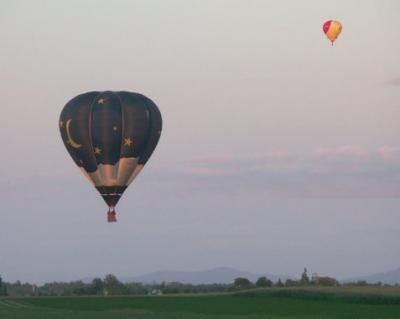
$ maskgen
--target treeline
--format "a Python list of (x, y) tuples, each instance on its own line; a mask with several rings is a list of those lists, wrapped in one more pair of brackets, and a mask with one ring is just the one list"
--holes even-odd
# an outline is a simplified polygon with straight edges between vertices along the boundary
[[(0, 276), (0, 296), (10, 296), (14, 297), (25, 296), (70, 296), (93, 295), (152, 295), (173, 294), (196, 293), (206, 293), (229, 292), (258, 288), (272, 288), (295, 287), (320, 286), (372, 286), (364, 281), (353, 282), (344, 284), (340, 284), (335, 278), (323, 276), (313, 275), (310, 279), (305, 268), (299, 280), (288, 279), (284, 281), (279, 280), (274, 282), (265, 277), (259, 277), (255, 283), (246, 278), (236, 278), (231, 284), (188, 284), (177, 282), (167, 282), (147, 284), (139, 283), (124, 283), (118, 280), (116, 276), (110, 274), (103, 278), (95, 278), (89, 284), (82, 281), (62, 282), (52, 282), (39, 286), (28, 283), (22, 283), (18, 281), (14, 283), (3, 282)], [(374, 286), (380, 286), (383, 284), (379, 283)]]

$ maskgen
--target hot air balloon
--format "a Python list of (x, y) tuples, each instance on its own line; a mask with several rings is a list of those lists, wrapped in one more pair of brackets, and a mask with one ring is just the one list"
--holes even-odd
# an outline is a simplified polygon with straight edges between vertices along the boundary
[(109, 222), (116, 222), (115, 207), (124, 192), (140, 172), (152, 154), (159, 140), (162, 127), (162, 118), (159, 110), (153, 101), (141, 94), (122, 91), (118, 92), (106, 91), (104, 92), (90, 92), (79, 95), (68, 102), (62, 110), (59, 121), (59, 126), (62, 139), (71, 157), (82, 172), (100, 193), (109, 208), (107, 216)]
[(332, 45), (342, 31), (342, 26), (340, 22), (339, 21), (331, 20), (327, 20), (323, 25), (323, 31), (326, 35), (329, 40), (331, 41)]

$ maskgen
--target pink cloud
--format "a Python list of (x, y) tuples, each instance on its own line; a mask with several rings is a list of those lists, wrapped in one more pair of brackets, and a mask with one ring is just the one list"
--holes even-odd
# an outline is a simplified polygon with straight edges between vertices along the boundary
[(370, 156), (370, 152), (365, 148), (363, 146), (357, 145), (343, 145), (345, 146), (341, 146), (333, 148), (322, 148), (318, 149), (315, 153), (315, 156), (322, 159), (336, 159), (344, 157), (352, 157), (366, 159)]
[(370, 150), (360, 145), (343, 145), (338, 147), (326, 148), (320, 148), (315, 151), (300, 155), (280, 150), (258, 154), (241, 155), (235, 156), (224, 153), (199, 156), (185, 162), (180, 167), (183, 174), (199, 178), (230, 178), (229, 183), (249, 183), (255, 187), (266, 190), (274, 196), (320, 198), (356, 198), (387, 197), (396, 198), (400, 197), (400, 176), (391, 162), (400, 163), (400, 147), (385, 145), (374, 150)]
[(388, 162), (396, 162), (400, 161), (400, 148), (387, 145), (383, 146), (377, 150), (378, 155), (385, 161)]
[(320, 148), (313, 152), (301, 155), (290, 154), (289, 152), (280, 150), (257, 154), (241, 156), (235, 156), (224, 153), (218, 154), (209, 154), (195, 157), (185, 162), (184, 166), (185, 172), (195, 175), (209, 175), (228, 176), (239, 175), (258, 172), (262, 173), (287, 174), (302, 174), (307, 173), (320, 175), (341, 174), (380, 174), (390, 168), (384, 164), (393, 163), (400, 163), (400, 148), (386, 145), (375, 150), (371, 150), (359, 145), (343, 145), (338, 147), (326, 148)]

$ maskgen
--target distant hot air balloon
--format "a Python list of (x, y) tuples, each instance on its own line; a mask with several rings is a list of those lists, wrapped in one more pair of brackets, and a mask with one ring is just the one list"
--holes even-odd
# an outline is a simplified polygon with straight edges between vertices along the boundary
[(327, 20), (323, 25), (323, 30), (329, 40), (331, 41), (332, 45), (342, 31), (342, 26), (340, 22), (339, 21), (331, 20)]
[(109, 207), (108, 214), (108, 222), (116, 221), (115, 207), (123, 193), (139, 173), (154, 151), (160, 137), (162, 126), (162, 120), (160, 112), (156, 105), (148, 98), (138, 93), (104, 91), (106, 92), (90, 92), (79, 95), (68, 102), (63, 109), (60, 116), (59, 125), (63, 141), (69, 153), (82, 172), (97, 189)]

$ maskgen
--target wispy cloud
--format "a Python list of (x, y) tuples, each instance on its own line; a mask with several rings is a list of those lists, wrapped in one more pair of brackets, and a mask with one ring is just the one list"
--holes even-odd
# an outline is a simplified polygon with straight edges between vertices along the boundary
[(229, 184), (253, 189), (255, 188), (268, 190), (276, 194), (287, 196), (316, 197), (400, 197), (400, 148), (388, 145), (382, 146), (372, 150), (359, 145), (344, 145), (333, 148), (319, 148), (307, 154), (293, 154), (280, 150), (273, 152), (262, 154), (243, 156), (236, 156), (229, 154), (213, 154), (198, 156), (183, 163), (175, 174), (181, 174), (189, 178), (208, 178), (210, 182), (214, 180), (225, 181)]
[(377, 151), (377, 152), (382, 159), (388, 162), (397, 163), (395, 162), (400, 162), (400, 148), (387, 145), (380, 147)]
[(331, 159), (352, 158), (356, 158), (365, 159), (369, 157), (370, 156), (370, 152), (364, 147), (359, 145), (344, 145), (339, 147), (331, 148), (323, 148), (317, 149), (315, 153), (316, 157), (318, 157), (322, 159)]

